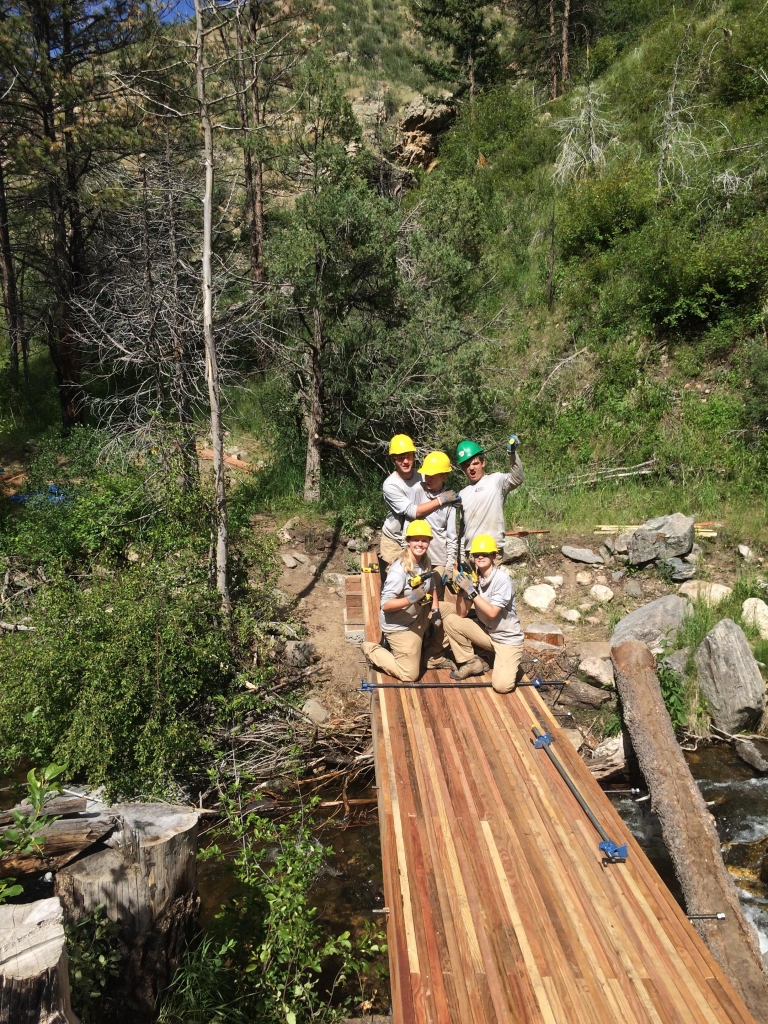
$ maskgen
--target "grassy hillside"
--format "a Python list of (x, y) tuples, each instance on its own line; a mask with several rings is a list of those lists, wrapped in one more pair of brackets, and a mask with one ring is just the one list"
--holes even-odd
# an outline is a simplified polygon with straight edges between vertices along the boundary
[(760, 4), (746, 0), (714, 7), (683, 6), (654, 20), (631, 46), (603, 39), (596, 48), (602, 73), (555, 102), (536, 104), (526, 85), (506, 85), (463, 109), (459, 122), (443, 142), (439, 165), (406, 200), (412, 207), (439, 193), (447, 230), (471, 198), (483, 216), (474, 227), (478, 252), (473, 273), (465, 285), (467, 307), (486, 324), (487, 352), (479, 387), (501, 421), (521, 431), (526, 459), (546, 510), (573, 512), (573, 491), (564, 499), (551, 493), (548, 485), (589, 466), (631, 465), (656, 457), (661, 476), (642, 487), (609, 491), (587, 505), (640, 510), (657, 500), (709, 515), (728, 503), (735, 512), (764, 504), (768, 456), (768, 346), (765, 287), (768, 274), (768, 187), (764, 168), (768, 112), (768, 32)]

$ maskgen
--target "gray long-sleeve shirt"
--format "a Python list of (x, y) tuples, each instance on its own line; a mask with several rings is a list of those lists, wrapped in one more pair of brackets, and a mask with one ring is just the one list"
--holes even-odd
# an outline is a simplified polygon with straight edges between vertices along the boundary
[[(380, 623), (383, 633), (402, 631), (411, 628), (425, 611), (425, 607), (416, 602), (399, 611), (383, 612), (383, 605), (391, 599), (409, 596), (413, 589), (408, 582), (409, 577), (404, 568), (401, 560), (398, 559), (390, 565), (381, 593), (381, 602)], [(425, 562), (414, 570), (426, 578)]]
[(405, 522), (416, 518), (416, 507), (421, 501), (418, 494), (423, 482), (422, 476), (414, 470), (412, 477), (406, 481), (395, 471), (383, 483), (383, 495), (388, 513), (382, 528), (382, 533), (391, 540), (402, 546)]
[[(450, 568), (456, 563), (458, 549), (458, 543), (456, 521), (456, 506), (442, 505), (423, 518), (432, 526), (433, 536), (428, 549), (428, 556), (433, 566), (442, 565)], [(428, 490), (425, 485), (421, 485), (415, 499), (417, 505), (433, 500), (439, 495)]]
[(523, 482), (523, 467), (516, 453), (509, 473), (496, 473), (486, 474), (475, 484), (471, 484), (460, 491), (464, 521), (464, 530), (462, 542), (463, 553), (468, 553), (473, 538), (479, 534), (488, 534), (494, 537), (501, 551), (505, 541), (504, 501), (509, 493)]

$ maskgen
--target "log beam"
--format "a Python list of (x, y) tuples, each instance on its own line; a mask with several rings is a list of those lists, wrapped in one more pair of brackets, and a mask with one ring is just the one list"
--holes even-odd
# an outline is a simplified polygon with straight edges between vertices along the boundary
[(653, 654), (643, 643), (631, 640), (611, 648), (617, 688), (621, 700), (624, 719), (652, 800), (652, 806), (660, 820), (663, 836), (683, 892), (688, 915), (725, 912), (725, 920), (693, 921), (706, 944), (758, 1022), (768, 1024), (768, 975), (760, 953), (757, 932), (744, 916), (735, 885), (722, 860), (719, 838), (711, 815), (685, 761), (662, 697)]

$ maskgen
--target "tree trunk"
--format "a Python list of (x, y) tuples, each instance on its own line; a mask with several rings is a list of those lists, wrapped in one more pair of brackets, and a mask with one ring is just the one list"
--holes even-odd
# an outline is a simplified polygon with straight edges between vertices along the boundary
[(201, 0), (195, 0), (196, 27), (195, 46), (195, 61), (197, 96), (204, 139), (205, 182), (202, 266), (203, 322), (206, 363), (206, 375), (208, 385), (215, 485), (214, 515), (216, 532), (216, 580), (224, 614), (228, 617), (232, 613), (228, 582), (228, 526), (223, 454), (223, 438), (217, 356), (213, 325), (212, 259), (212, 211), (214, 176), (214, 159), (211, 118), (206, 97), (204, 59), (204, 32)]
[[(264, 239), (265, 235), (264, 208), (263, 162), (259, 154), (257, 145), (255, 153), (252, 158), (253, 184), (253, 231), (251, 240), (252, 254), (252, 266), (255, 282), (262, 283), (266, 280), (264, 262)], [(249, 1), (249, 29), (251, 45), (251, 91), (252, 125), (255, 130), (263, 125), (259, 82), (260, 74), (260, 64), (258, 52), (259, 19), (262, 7), (253, 0)]]
[(304, 414), (305, 425), (307, 432), (307, 446), (305, 470), (304, 497), (305, 502), (318, 502), (320, 498), (321, 464), (321, 439), (323, 426), (322, 391), (322, 363), (323, 341), (322, 326), (319, 310), (313, 310), (313, 342), (306, 356), (305, 365), (307, 378)]
[(80, 1024), (71, 1007), (67, 957), (62, 908), (56, 897), (25, 904), (0, 907), (0, 1024)]
[(19, 383), (19, 357), (24, 351), (14, 266), (9, 227), (9, 222), (3, 163), (0, 158), (0, 280), (10, 343), (10, 364), (11, 380), (14, 385)]
[(550, 99), (557, 99), (558, 76), (557, 71), (557, 54), (556, 31), (554, 0), (549, 0), (548, 10), (549, 16), (550, 50)]
[(123, 956), (111, 1020), (117, 1024), (154, 1019), (153, 1011), (159, 994), (170, 982), (194, 923), (199, 906), (196, 869), (198, 816), (192, 809), (159, 803), (114, 805), (109, 810), (119, 821), (119, 832), (109, 840), (111, 848), (98, 851), (71, 864), (56, 874), (56, 891), (62, 902), (67, 921), (75, 922), (103, 903), (107, 917), (119, 922)]
[(474, 54), (472, 48), (470, 47), (468, 55), (468, 67), (469, 89), (469, 99), (471, 104), (474, 101), (476, 85), (475, 78), (475, 63)]
[(564, 4), (562, 22), (562, 46), (561, 69), (561, 84), (564, 90), (567, 83), (570, 79), (569, 58), (570, 8), (571, 10), (571, 0), (564, 0)]
[(653, 810), (658, 814), (664, 839), (684, 895), (688, 915), (725, 912), (725, 919), (694, 921), (695, 927), (757, 1021), (768, 1024), (768, 976), (760, 954), (757, 933), (743, 915), (735, 886), (723, 863), (718, 836), (713, 819), (685, 762), (662, 697), (654, 657), (645, 645), (637, 641), (628, 641), (612, 648), (612, 657), (626, 725), (651, 797)]

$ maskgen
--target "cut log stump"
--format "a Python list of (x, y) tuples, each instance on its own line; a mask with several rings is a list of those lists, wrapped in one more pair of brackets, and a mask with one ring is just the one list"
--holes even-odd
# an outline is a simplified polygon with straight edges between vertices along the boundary
[(59, 899), (54, 897), (27, 904), (0, 907), (0, 1024), (80, 1024), (71, 1007), (67, 958), (62, 908)]
[(714, 821), (684, 759), (663, 700), (657, 675), (655, 658), (647, 646), (637, 640), (629, 640), (611, 648), (617, 687), (622, 703), (624, 720), (650, 794), (653, 808), (660, 820), (663, 836), (681, 886), (689, 915), (725, 912), (725, 920), (694, 920), (694, 925), (757, 1021), (768, 1024), (768, 974), (762, 960), (756, 930), (744, 917), (735, 885), (724, 865)]
[(115, 832), (107, 841), (108, 847), (68, 865), (56, 875), (56, 892), (61, 898), (67, 920), (77, 921), (103, 903), (108, 918), (119, 922), (125, 946), (121, 970), (119, 1010), (114, 1022), (149, 1019), (158, 994), (170, 981), (196, 917), (199, 905), (196, 870), (198, 814), (188, 808), (159, 803), (114, 805), (109, 810), (118, 823)]

